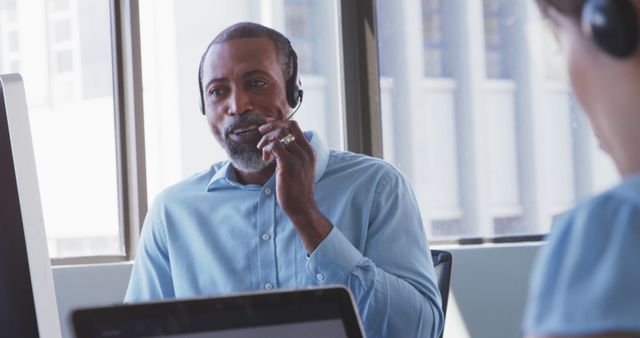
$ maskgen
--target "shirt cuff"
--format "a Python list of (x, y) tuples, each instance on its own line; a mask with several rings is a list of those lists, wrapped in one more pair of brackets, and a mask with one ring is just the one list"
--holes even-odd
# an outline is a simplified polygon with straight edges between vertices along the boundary
[(363, 259), (363, 256), (344, 235), (334, 226), (332, 230), (316, 249), (308, 258), (306, 266), (307, 272), (319, 285), (323, 285), (340, 283), (344, 283), (347, 275), (352, 272), (357, 265), (359, 261)]

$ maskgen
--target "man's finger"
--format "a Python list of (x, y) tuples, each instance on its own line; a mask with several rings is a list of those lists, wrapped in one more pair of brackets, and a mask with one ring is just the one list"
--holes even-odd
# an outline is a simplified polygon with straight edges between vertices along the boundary
[(287, 128), (288, 126), (288, 121), (278, 120), (275, 120), (268, 122), (258, 127), (258, 129), (261, 133), (265, 134), (270, 132), (279, 128)]
[(278, 165), (282, 167), (284, 164), (292, 160), (294, 155), (290, 153), (288, 148), (290, 145), (293, 149), (293, 142), (286, 146), (279, 142), (272, 142), (266, 147), (270, 147), (269, 151), (270, 155), (275, 156), (277, 161), (278, 161)]
[(293, 134), (296, 139), (297, 142), (299, 140), (302, 141), (297, 144), (306, 152), (313, 152), (313, 149), (307, 140), (304, 134), (296, 121), (292, 120), (291, 121), (287, 121), (288, 125), (288, 128), (292, 134)]
[(269, 122), (260, 126), (259, 131), (263, 134), (267, 134), (275, 130), (280, 129), (286, 129), (290, 131), (296, 138), (303, 137), (305, 136), (296, 121), (291, 120), (291, 121), (276, 120)]
[(285, 129), (281, 128), (279, 129), (273, 130), (263, 135), (262, 139), (261, 139), (257, 145), (257, 148), (260, 149), (264, 148), (267, 144), (274, 142), (279, 141), (290, 133), (288, 129)]

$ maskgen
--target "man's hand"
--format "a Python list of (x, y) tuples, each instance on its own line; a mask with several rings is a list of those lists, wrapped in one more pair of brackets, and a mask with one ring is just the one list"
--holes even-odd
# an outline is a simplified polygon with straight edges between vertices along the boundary
[[(321, 213), (318, 208), (313, 195), (315, 176), (316, 155), (314, 150), (295, 121), (272, 120), (258, 128), (263, 136), (257, 147), (263, 151), (263, 159), (267, 160), (274, 156), (276, 163), (276, 189), (277, 199), (280, 205), (296, 227), (306, 247), (308, 253), (311, 254), (332, 228), (331, 224)], [(295, 140), (285, 145), (280, 141), (289, 134), (293, 134)]]

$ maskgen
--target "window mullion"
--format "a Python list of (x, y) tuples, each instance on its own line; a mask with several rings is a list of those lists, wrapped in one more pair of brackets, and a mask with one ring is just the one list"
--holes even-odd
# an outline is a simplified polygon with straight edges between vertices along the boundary
[(382, 137), (378, 57), (375, 9), (375, 0), (340, 0), (344, 90), (345, 119), (344, 130), (347, 150), (377, 157), (382, 158)]
[(147, 210), (147, 205), (143, 106), (139, 14), (138, 0), (111, 0), (112, 43), (114, 78), (114, 96), (118, 173), (119, 188), (118, 186), (121, 236), (126, 256), (131, 259), (135, 256), (135, 250), (144, 217)]

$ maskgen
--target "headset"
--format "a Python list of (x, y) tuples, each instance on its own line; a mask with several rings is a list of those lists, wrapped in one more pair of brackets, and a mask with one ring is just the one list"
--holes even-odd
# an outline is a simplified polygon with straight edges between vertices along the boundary
[[(295, 108), (294, 112), (286, 118), (287, 120), (293, 116), (297, 111), (302, 103), (304, 92), (298, 81), (298, 57), (289, 40), (286, 39), (288, 45), (289, 53), (292, 64), (292, 74), (286, 81), (285, 86), (287, 103), (291, 108)], [(208, 50), (208, 49), (202, 57), (198, 71), (198, 85), (200, 96), (199, 108), (202, 114), (205, 115), (204, 106), (204, 99), (201, 75), (205, 56)]]
[(621, 59), (628, 58), (635, 54), (639, 43), (639, 35), (638, 20), (635, 7), (632, 3), (632, 0), (587, 0), (582, 9), (581, 14), (581, 28), (586, 37), (590, 38), (601, 50), (614, 57)]

